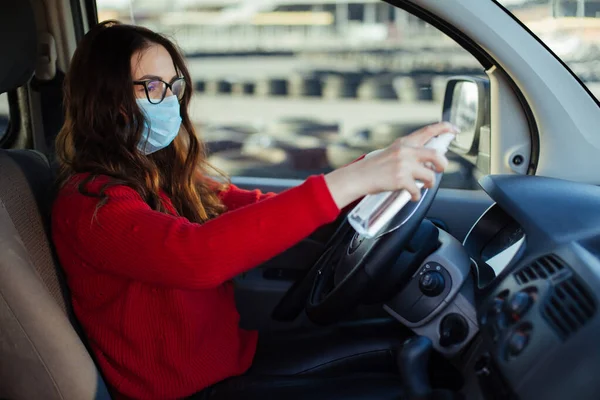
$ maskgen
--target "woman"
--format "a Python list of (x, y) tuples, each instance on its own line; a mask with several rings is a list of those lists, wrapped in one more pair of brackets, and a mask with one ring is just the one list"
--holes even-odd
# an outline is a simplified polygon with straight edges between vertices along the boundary
[(417, 179), (431, 187), (435, 174), (422, 164), (430, 162), (441, 172), (448, 161), (436, 152), (421, 147), (429, 138), (452, 129), (444, 124), (428, 127), (363, 160), (327, 174), (308, 178), (303, 184), (278, 195), (243, 190), (208, 178), (210, 169), (187, 112), (192, 93), (190, 76), (181, 54), (169, 40), (147, 29), (111, 22), (98, 25), (84, 37), (73, 57), (65, 87), (66, 122), (57, 139), (57, 152), (60, 164), (59, 191), (53, 210), (53, 238), (70, 287), (73, 306), (103, 374), (116, 395), (127, 398), (180, 398), (199, 393), (217, 393), (210, 388), (224, 379), (244, 374), (253, 363), (258, 333), (239, 329), (231, 279), (289, 248), (322, 225), (334, 221), (343, 208), (366, 194), (405, 188), (418, 198)]

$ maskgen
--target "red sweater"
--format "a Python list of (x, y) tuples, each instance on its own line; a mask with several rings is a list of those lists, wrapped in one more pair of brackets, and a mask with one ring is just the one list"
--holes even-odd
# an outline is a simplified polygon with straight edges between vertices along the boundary
[[(240, 329), (231, 278), (258, 265), (295, 244), (322, 225), (335, 220), (339, 212), (322, 176), (313, 176), (301, 185), (277, 195), (242, 190), (234, 186), (219, 195), (229, 211), (205, 224), (196, 224), (177, 216), (167, 197), (163, 196), (169, 206), (171, 215), (153, 211), (134, 190), (121, 185), (108, 190), (109, 202), (96, 211), (98, 199), (85, 196), (76, 191), (81, 177), (75, 178), (62, 189), (54, 205), (52, 223), (53, 239), (68, 281), (75, 313), (83, 327), (100, 367), (110, 386), (123, 397), (142, 399), (168, 399), (185, 397), (226, 378), (244, 373), (252, 364), (258, 333)], [(87, 187), (96, 192), (108, 178), (99, 178)]]

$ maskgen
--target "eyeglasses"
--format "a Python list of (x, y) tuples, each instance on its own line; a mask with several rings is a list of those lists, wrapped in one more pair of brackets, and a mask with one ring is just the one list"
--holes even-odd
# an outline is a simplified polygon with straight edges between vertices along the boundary
[(169, 83), (157, 78), (150, 79), (139, 81), (133, 81), (133, 85), (140, 85), (144, 87), (146, 96), (150, 103), (154, 104), (158, 104), (162, 102), (166, 95), (167, 89), (170, 89), (173, 94), (180, 100), (183, 98), (186, 86), (184, 77), (176, 77)]

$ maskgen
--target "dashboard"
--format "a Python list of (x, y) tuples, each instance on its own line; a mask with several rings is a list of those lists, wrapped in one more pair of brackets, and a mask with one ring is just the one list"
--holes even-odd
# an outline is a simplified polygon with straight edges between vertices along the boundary
[(516, 221), (496, 203), (495, 203), (481, 216), (467, 235), (463, 244), (476, 268), (479, 287), (483, 287), (490, 283), (513, 261), (521, 254), (524, 249), (526, 238), (525, 232), (520, 224)]
[(541, 177), (521, 176), (487, 176), (479, 183), (495, 202), (476, 222), (463, 244), (471, 260), (476, 281), (475, 290), (479, 336), (464, 356), (463, 374), (468, 377), (473, 385), (465, 387), (466, 398), (501, 399), (597, 399), (600, 392), (600, 381), (595, 377), (600, 368), (600, 347), (597, 343), (597, 336), (600, 331), (600, 315), (598, 311), (598, 294), (600, 290), (600, 187)]

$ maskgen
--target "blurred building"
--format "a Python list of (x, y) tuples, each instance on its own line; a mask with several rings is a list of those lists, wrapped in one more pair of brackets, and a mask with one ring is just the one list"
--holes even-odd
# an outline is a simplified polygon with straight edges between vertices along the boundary
[(178, 0), (169, 1), (149, 0), (99, 0), (100, 20), (114, 18), (129, 21), (133, 18), (135, 22), (174, 36), (186, 53), (209, 52), (228, 52), (255, 51), (280, 52), (350, 48), (393, 48), (400, 45), (405, 46), (422, 47), (424, 41), (433, 46), (437, 44), (453, 46), (436, 30), (431, 28), (420, 19), (379, 0), (354, 1), (342, 0)]

